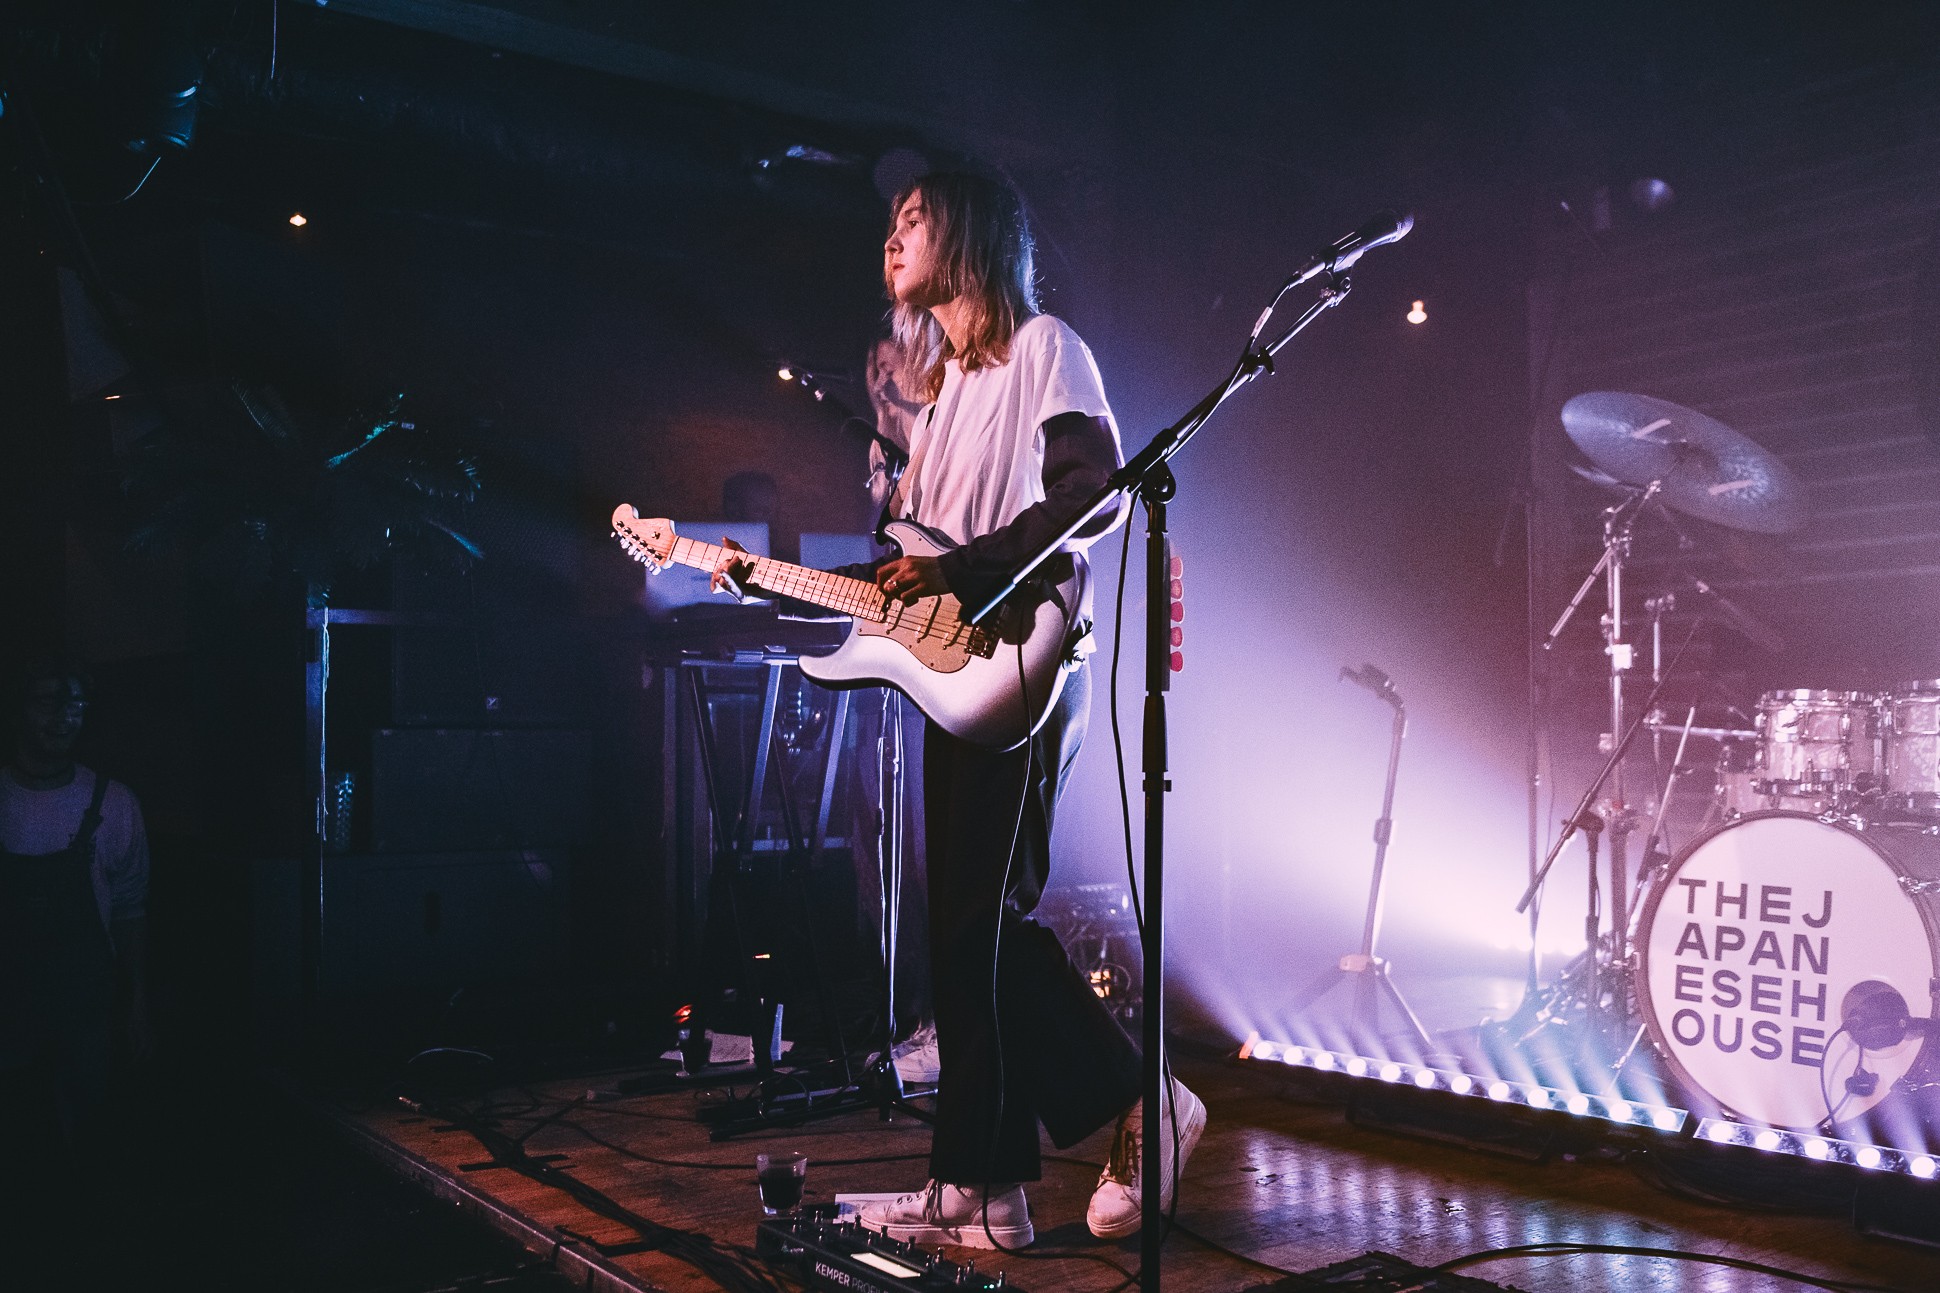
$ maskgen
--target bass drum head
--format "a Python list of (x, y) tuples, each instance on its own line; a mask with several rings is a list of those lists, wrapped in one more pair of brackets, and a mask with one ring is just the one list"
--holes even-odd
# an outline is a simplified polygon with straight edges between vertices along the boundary
[(1915, 1018), (1932, 1015), (1938, 939), (1929, 903), (1902, 884), (1934, 876), (1940, 840), (1898, 831), (1880, 839), (1796, 812), (1765, 812), (1731, 821), (1692, 842), (1654, 885), (1642, 912), (1637, 939), (1639, 998), (1649, 1034), (1682, 1086), (1737, 1120), (1804, 1132), (1835, 1114), (1840, 1123), (1859, 1117), (1883, 1099), (1917, 1061), (1923, 1039), (1911, 1031), (1891, 1048), (1863, 1052), (1864, 1069), (1880, 1077), (1870, 1094), (1849, 1093), (1845, 1084), (1863, 1059), (1856, 1043), (1840, 1030), (1841, 1004), (1855, 986), (1872, 981), (1897, 989)]

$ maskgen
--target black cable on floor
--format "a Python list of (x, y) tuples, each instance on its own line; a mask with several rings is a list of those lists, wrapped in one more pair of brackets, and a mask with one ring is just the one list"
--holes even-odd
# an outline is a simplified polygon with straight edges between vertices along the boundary
[(566, 1193), (589, 1211), (633, 1229), (649, 1247), (690, 1265), (732, 1293), (787, 1293), (787, 1286), (777, 1280), (750, 1248), (722, 1243), (697, 1232), (685, 1232), (666, 1227), (626, 1208), (610, 1196), (553, 1165), (529, 1158), (519, 1142), (463, 1110), (442, 1107), (427, 1109), (475, 1138), (491, 1155), (494, 1163)]
[(1662, 1248), (1565, 1242), (1560, 1241), (1508, 1247), (1473, 1253), (1433, 1267), (1436, 1272), (1449, 1272), (1485, 1262), (1512, 1257), (1534, 1257), (1585, 1254), (1606, 1254), (1654, 1257), (1725, 1266), (1790, 1280), (1809, 1286), (1844, 1293), (1904, 1293), (1891, 1287), (1822, 1279), (1785, 1269), (1725, 1256)]
[(1276, 1266), (1228, 1248), (1188, 1228), (1175, 1220), (1170, 1220), (1169, 1229), (1204, 1247), (1263, 1270), (1286, 1276), (1296, 1276), (1303, 1273)]

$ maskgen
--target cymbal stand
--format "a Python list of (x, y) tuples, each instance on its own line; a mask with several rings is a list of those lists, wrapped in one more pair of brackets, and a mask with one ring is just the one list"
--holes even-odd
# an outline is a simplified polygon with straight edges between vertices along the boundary
[[(1633, 822), (1625, 797), (1622, 755), (1626, 740), (1624, 680), (1634, 661), (1634, 646), (1623, 637), (1623, 566), (1629, 555), (1635, 522), (1662, 487), (1662, 479), (1653, 481), (1623, 501), (1604, 510), (1603, 552), (1543, 641), (1543, 649), (1548, 652), (1600, 578), (1605, 584), (1606, 610), (1602, 622), (1606, 656), (1609, 660), (1610, 729), (1607, 739), (1612, 757), (1569, 823), (1516, 909), (1523, 912), (1537, 893), (1562, 846), (1577, 828), (1596, 792), (1607, 780), (1610, 797), (1604, 824), (1609, 833), (1610, 912), (1613, 934), (1608, 952), (1609, 972), (1607, 979), (1620, 1015), (1626, 1011), (1625, 952), (1629, 906), (1627, 883), (1627, 838)], [(1600, 947), (1598, 929), (1590, 929), (1588, 943), (1592, 960)], [(1661, 672), (1654, 666), (1654, 680), (1661, 688)]]

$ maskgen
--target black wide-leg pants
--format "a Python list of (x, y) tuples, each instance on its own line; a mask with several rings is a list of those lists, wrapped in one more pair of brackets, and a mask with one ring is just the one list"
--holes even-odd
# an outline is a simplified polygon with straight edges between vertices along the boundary
[(968, 745), (930, 723), (925, 730), (924, 781), (932, 985), (941, 1067), (930, 1169), (933, 1178), (953, 1185), (1040, 1180), (1039, 1121), (1058, 1147), (1068, 1147), (1112, 1121), (1141, 1097), (1141, 1054), (1066, 956), (1055, 934), (1028, 918), (1048, 884), (1053, 810), (1086, 731), (1090, 686), (1087, 666), (1069, 669), (1060, 701), (1030, 744), (1001, 754)]

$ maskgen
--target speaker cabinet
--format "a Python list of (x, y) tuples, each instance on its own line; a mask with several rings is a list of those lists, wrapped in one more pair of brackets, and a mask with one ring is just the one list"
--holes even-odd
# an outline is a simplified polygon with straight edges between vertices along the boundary
[(404, 853), (565, 846), (583, 841), (589, 804), (591, 741), (588, 732), (555, 730), (389, 729), (373, 732), (369, 838), (373, 853)]

